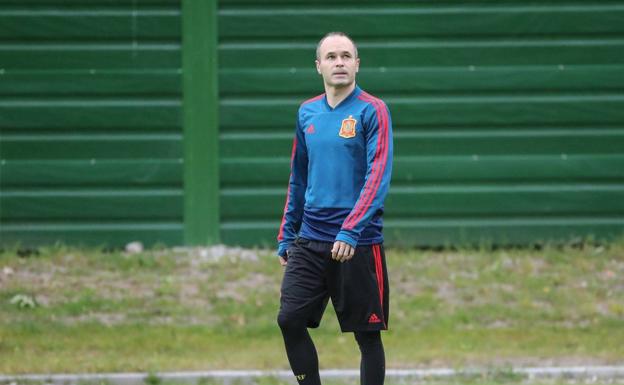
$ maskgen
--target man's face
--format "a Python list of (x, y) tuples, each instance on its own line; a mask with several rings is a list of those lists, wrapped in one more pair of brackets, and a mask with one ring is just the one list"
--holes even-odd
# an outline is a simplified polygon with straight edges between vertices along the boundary
[(316, 61), (317, 72), (321, 74), (326, 85), (339, 88), (350, 86), (355, 80), (355, 76), (359, 69), (359, 58), (355, 58), (354, 47), (351, 41), (347, 38), (343, 36), (330, 36), (323, 41), (319, 50), (319, 57)]

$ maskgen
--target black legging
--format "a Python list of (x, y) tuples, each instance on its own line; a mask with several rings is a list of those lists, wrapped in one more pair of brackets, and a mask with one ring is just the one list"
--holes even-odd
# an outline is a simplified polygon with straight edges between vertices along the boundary
[(381, 338), (381, 333), (378, 331), (370, 331), (366, 332), (355, 332), (355, 339), (357, 340), (361, 353), (361, 363), (360, 367), (361, 375), (361, 385), (383, 385), (385, 376), (385, 356), (383, 344)]
[[(278, 321), (284, 340), (288, 359), (294, 374), (300, 385), (320, 385), (318, 358), (316, 349), (305, 324), (300, 321), (289, 319), (280, 315)], [(385, 356), (380, 331), (367, 331), (353, 333), (361, 351), (361, 385), (383, 385), (385, 376)]]

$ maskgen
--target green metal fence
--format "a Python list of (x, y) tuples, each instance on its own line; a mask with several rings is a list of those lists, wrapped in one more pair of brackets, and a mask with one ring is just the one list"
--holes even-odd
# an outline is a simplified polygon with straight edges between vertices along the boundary
[(174, 244), (183, 243), (183, 143), (181, 49), (181, 18), (180, 3), (170, 1), (114, 1), (42, 0), (4, 1), (0, 3), (0, 216), (2, 243), (40, 244), (60, 240), (70, 243), (102, 243), (119, 244), (135, 239), (150, 243), (161, 241)]
[(274, 244), (285, 196), (294, 120), (299, 102), (324, 91), (313, 64), (315, 43), (328, 30), (348, 31), (358, 44), (362, 62), (358, 80), (362, 88), (386, 101), (394, 117), (395, 163), (391, 192), (386, 205), (385, 236), (391, 244), (426, 245), (486, 241), (518, 243), (583, 236), (611, 237), (624, 230), (624, 1), (580, 2), (566, 1), (402, 2), (285, 0), (264, 2), (234, 0), (177, 2), (169, 1), (99, 1), (97, 6), (76, 1), (0, 1), (0, 187), (0, 216), (2, 241), (46, 242), (56, 240), (121, 243), (134, 239), (171, 244), (187, 243)]
[(385, 100), (394, 116), (395, 164), (391, 193), (386, 204), (386, 238), (394, 244), (438, 244), (485, 240), (522, 243), (543, 239), (592, 234), (600, 236), (621, 232), (624, 224), (624, 126), (624, 38), (624, 2), (582, 4), (570, 2), (376, 2), (273, 2), (261, 7), (251, 1), (222, 1), (219, 16), (221, 106), (222, 238), (228, 242), (272, 240), (283, 204), (288, 172), (289, 147), (298, 103), (323, 91), (313, 64), (315, 44), (326, 30), (348, 31), (358, 43), (361, 59), (360, 86)]

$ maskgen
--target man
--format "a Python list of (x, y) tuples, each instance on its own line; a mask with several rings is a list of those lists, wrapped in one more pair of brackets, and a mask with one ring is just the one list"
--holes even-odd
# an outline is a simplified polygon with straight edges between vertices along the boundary
[(285, 266), (278, 319), (292, 371), (301, 385), (320, 385), (317, 352), (306, 328), (318, 327), (329, 298), (335, 308), (342, 332), (353, 332), (361, 352), (361, 383), (367, 385), (382, 385), (385, 377), (385, 357), (380, 331), (388, 328), (388, 282), (383, 245), (382, 226), (383, 203), (389, 187), (392, 164), (392, 127), (389, 112), (384, 102), (366, 93), (357, 86), (355, 80), (360, 61), (355, 43), (343, 32), (331, 32), (322, 38), (317, 46), (316, 67), (324, 82), (325, 93), (302, 103), (299, 109), (291, 158), (291, 172), (284, 213), (278, 236), (280, 263)]

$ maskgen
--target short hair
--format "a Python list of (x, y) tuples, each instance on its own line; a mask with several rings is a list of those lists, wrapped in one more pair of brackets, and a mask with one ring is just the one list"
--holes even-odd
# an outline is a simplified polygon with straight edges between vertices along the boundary
[(322, 37), (320, 41), (318, 43), (316, 49), (316, 59), (320, 61), (320, 48), (324, 40), (329, 37), (336, 36), (340, 36), (345, 37), (351, 41), (353, 45), (355, 58), (359, 57), (358, 56), (358, 51), (357, 47), (355, 43), (351, 37), (345, 33), (340, 31), (334, 31), (328, 33)]

